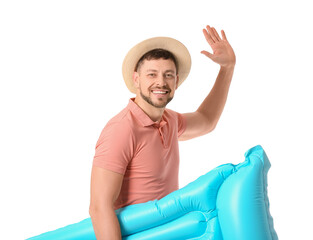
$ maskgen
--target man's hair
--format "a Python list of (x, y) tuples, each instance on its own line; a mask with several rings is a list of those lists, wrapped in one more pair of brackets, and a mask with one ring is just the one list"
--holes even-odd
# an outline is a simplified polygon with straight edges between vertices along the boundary
[(178, 65), (176, 60), (173, 54), (165, 49), (158, 48), (149, 51), (142, 56), (137, 63), (135, 67), (134, 71), (137, 72), (144, 61), (145, 60), (153, 60), (162, 59), (166, 60), (169, 59), (173, 61), (175, 65), (176, 69), (176, 72), (178, 72)]

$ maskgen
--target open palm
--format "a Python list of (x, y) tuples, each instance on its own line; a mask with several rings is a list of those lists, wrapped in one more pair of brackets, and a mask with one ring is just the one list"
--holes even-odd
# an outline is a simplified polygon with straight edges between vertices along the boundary
[(213, 51), (213, 54), (204, 50), (200, 52), (205, 55), (218, 64), (222, 67), (229, 67), (234, 66), (236, 61), (236, 57), (234, 52), (226, 37), (225, 33), (223, 30), (221, 31), (222, 37), (222, 39), (219, 35), (215, 29), (216, 28), (210, 27), (208, 24), (206, 28), (207, 29), (203, 29), (204, 36), (211, 47)]

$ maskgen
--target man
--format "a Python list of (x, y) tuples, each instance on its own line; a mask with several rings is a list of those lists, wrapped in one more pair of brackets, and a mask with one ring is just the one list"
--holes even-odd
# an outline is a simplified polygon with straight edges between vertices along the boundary
[(120, 227), (114, 210), (125, 206), (162, 198), (169, 193), (178, 189), (178, 166), (179, 162), (178, 147), (178, 140), (188, 140), (209, 133), (215, 128), (223, 110), (227, 97), (236, 61), (234, 52), (222, 30), (222, 39), (214, 28), (207, 26), (203, 31), (205, 38), (213, 50), (213, 54), (206, 51), (200, 52), (221, 66), (220, 70), (213, 88), (198, 109), (192, 113), (181, 114), (165, 108), (174, 96), (175, 90), (186, 78), (190, 70), (191, 62), (189, 53), (183, 44), (174, 39), (168, 38), (154, 38), (141, 42), (128, 52), (123, 64), (123, 78), (130, 91), (136, 93), (136, 97), (130, 100), (126, 108), (108, 122), (101, 134), (97, 143), (91, 178), (91, 191), (90, 214), (97, 240), (110, 240), (121, 239)]

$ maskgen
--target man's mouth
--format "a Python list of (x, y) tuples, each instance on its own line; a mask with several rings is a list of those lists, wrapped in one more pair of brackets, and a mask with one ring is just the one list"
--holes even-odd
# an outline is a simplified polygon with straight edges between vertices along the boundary
[(169, 93), (169, 91), (167, 90), (151, 90), (152, 93), (157, 94), (163, 94), (164, 95)]

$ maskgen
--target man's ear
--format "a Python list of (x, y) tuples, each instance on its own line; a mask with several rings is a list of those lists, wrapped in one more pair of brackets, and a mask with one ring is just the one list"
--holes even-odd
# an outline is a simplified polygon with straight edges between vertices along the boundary
[(176, 81), (176, 86), (175, 91), (178, 87), (179, 79), (179, 75), (177, 73), (176, 78), (177, 78)]
[(133, 74), (133, 81), (135, 88), (139, 88), (139, 73), (134, 71)]

